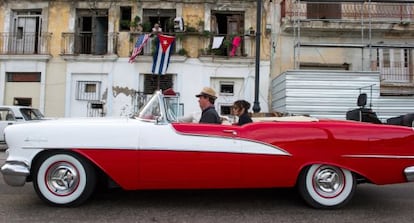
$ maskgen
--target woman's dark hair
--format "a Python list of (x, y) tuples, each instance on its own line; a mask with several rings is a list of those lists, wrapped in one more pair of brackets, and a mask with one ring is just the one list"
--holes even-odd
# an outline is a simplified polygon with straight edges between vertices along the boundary
[(251, 105), (250, 104), (250, 103), (244, 100), (238, 100), (234, 102), (233, 106), (237, 108), (238, 109), (244, 108), (246, 112), (247, 112)]

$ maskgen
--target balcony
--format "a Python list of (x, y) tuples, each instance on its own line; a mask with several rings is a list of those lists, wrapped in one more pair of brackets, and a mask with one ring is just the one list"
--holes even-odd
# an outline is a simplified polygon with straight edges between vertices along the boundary
[(93, 33), (89, 32), (73, 33), (68, 33), (66, 32), (62, 34), (61, 51), (61, 55), (64, 56), (92, 55), (112, 55), (117, 54), (118, 33), (113, 32), (105, 35), (97, 35)]
[[(255, 58), (255, 35), (212, 35), (206, 32), (204, 33), (165, 33), (163, 34), (174, 36), (176, 37), (176, 42), (173, 51), (172, 51), (174, 55), (179, 55), (191, 57), (216, 57), (229, 59), (232, 58)], [(145, 55), (149, 56), (153, 55), (155, 41), (153, 36), (144, 47), (140, 55)], [(132, 52), (138, 37), (143, 33), (130, 33), (130, 37), (129, 52)], [(212, 48), (213, 42), (218, 39), (222, 39), (218, 48)], [(233, 49), (235, 44), (239, 46)], [(240, 37), (236, 41), (236, 36)]]
[(4, 32), (0, 34), (0, 55), (50, 55), (50, 41), (53, 33), (10, 33)]
[(373, 31), (387, 31), (391, 30), (395, 32), (414, 32), (414, 4), (410, 3), (366, 2), (318, 2), (312, 2), (287, 0), (282, 2), (282, 27), (284, 31), (293, 31), (294, 28), (300, 27), (301, 31), (330, 31), (335, 30), (361, 32), (361, 29), (370, 29)]
[(382, 61), (371, 61), (371, 67), (372, 71), (378, 71), (380, 74), (380, 82), (381, 86), (380, 91), (381, 95), (390, 95), (394, 96), (405, 95), (414, 95), (414, 78), (409, 64), (405, 61), (397, 61), (389, 62), (380, 67), (380, 63), (385, 63)]

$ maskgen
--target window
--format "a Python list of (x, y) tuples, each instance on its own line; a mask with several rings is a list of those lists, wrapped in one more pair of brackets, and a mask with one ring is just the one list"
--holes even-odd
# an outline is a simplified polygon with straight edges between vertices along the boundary
[(234, 95), (234, 82), (220, 82), (220, 94), (223, 95)]
[(3, 121), (15, 121), (15, 117), (13, 112), (9, 109), (7, 108), (3, 108), (1, 109), (0, 110), (0, 120)]
[(127, 6), (129, 7), (120, 7), (120, 25), (119, 30), (122, 31), (130, 31), (131, 15), (131, 7)]
[[(235, 56), (239, 56), (244, 55), (244, 40), (243, 42), (244, 34), (244, 12), (240, 12), (236, 11), (235, 12), (227, 11), (212, 11), (211, 20), (211, 32), (215, 35), (224, 36), (224, 40), (220, 48), (212, 50), (215, 55), (227, 56), (231, 54), (230, 53), (233, 47), (232, 46), (233, 44), (238, 45), (237, 49), (234, 53)], [(240, 39), (234, 37), (241, 37), (241, 42)]]
[(95, 101), (99, 101), (100, 99), (100, 94), (101, 82), (99, 81), (77, 81), (76, 99), (79, 100)]
[(10, 52), (18, 54), (34, 54), (38, 53), (42, 45), (42, 19), (41, 10), (17, 10), (12, 12), (13, 18), (13, 23), (11, 31), (13, 35), (10, 43), (8, 46)]
[(143, 27), (145, 32), (150, 32), (155, 23), (158, 23), (161, 28), (163, 32), (173, 32), (174, 30), (174, 20), (176, 16), (176, 10), (174, 9), (143, 9)]
[(95, 93), (96, 91), (96, 83), (86, 83), (85, 86), (85, 93)]
[(14, 97), (13, 104), (13, 105), (22, 106), (32, 106), (32, 98), (24, 98), (16, 97), (15, 99)]
[(377, 65), (379, 70), (381, 74), (381, 79), (386, 82), (403, 83), (411, 82), (410, 77), (410, 49), (386, 48), (378, 48), (377, 51)]
[(161, 75), (145, 74), (144, 77), (144, 93), (147, 94), (153, 94), (156, 90), (161, 89), (166, 90), (164, 89), (172, 88), (173, 86), (173, 76), (170, 74)]
[(339, 3), (324, 3), (326, 4), (320, 3), (307, 3), (307, 18), (310, 19), (341, 19), (341, 4)]
[(25, 120), (39, 120), (43, 118), (44, 117), (42, 113), (37, 109), (31, 108), (21, 108), (20, 111)]
[(224, 104), (220, 105), (220, 115), (223, 115), (228, 116), (232, 115), (231, 112), (232, 105), (231, 105)]
[(107, 53), (108, 27), (108, 10), (96, 10), (78, 9), (77, 14), (76, 38), (75, 47), (76, 53), (84, 54), (88, 54), (101, 55)]
[(7, 77), (7, 82), (40, 82), (41, 78), (41, 73), (39, 72), (8, 72), (6, 73)]
[(16, 32), (16, 39), (23, 39), (23, 27), (17, 27)]

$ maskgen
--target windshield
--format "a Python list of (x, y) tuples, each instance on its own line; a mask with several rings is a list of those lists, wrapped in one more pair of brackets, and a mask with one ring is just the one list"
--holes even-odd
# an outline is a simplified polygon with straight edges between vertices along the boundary
[(176, 122), (177, 120), (177, 115), (179, 111), (179, 102), (178, 97), (174, 96), (173, 97), (167, 96), (165, 96), (164, 99), (164, 105), (167, 112), (166, 113), (167, 120), (170, 122)]
[(161, 112), (159, 100), (159, 96), (158, 98), (157, 95), (154, 95), (149, 101), (140, 111), (138, 117), (139, 118), (147, 120), (156, 120), (161, 116)]
[(156, 120), (159, 122), (177, 122), (177, 116), (180, 112), (180, 105), (178, 96), (162, 95), (161, 92), (156, 92), (146, 105), (141, 109), (139, 113), (138, 118), (146, 120)]
[(26, 108), (22, 108), (20, 109), (22, 116), (23, 116), (25, 120), (39, 120), (45, 117), (43, 115), (38, 109)]

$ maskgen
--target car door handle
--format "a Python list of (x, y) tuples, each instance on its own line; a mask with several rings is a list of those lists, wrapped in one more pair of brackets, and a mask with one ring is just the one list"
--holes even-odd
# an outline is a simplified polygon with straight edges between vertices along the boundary
[(233, 130), (223, 130), (224, 133), (230, 133), (235, 136), (237, 135), (237, 131)]
[(13, 123), (8, 123), (8, 125), (13, 125)]

